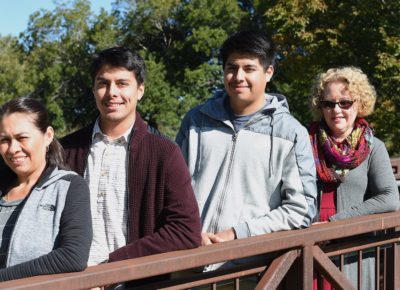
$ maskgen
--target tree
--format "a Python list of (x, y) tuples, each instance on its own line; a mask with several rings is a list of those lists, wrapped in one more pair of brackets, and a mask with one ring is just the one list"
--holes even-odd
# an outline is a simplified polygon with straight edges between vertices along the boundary
[(115, 45), (125, 45), (139, 52), (145, 59), (148, 69), (145, 94), (138, 108), (146, 120), (171, 137), (175, 136), (182, 117), (187, 111), (211, 96), (214, 91), (222, 87), (222, 70), (218, 55), (219, 47), (230, 34), (242, 29), (258, 29), (270, 34), (278, 45), (279, 51), (277, 67), (268, 91), (282, 93), (287, 96), (291, 111), (304, 125), (310, 122), (309, 98), (312, 81), (320, 73), (332, 67), (351, 65), (359, 67), (368, 75), (375, 86), (379, 95), (375, 114), (367, 119), (375, 128), (377, 136), (384, 140), (391, 154), (400, 154), (400, 62), (400, 28), (397, 23), (400, 16), (400, 2), (393, 0), (375, 0), (338, 2), (330, 0), (286, 1), (243, 0), (239, 1), (223, 0), (219, 1), (203, 0), (114, 0), (111, 13), (103, 10), (96, 16), (90, 10), (89, 0), (56, 1), (56, 8), (52, 11), (40, 10), (32, 15), (27, 30), (20, 38), (1, 38), (0, 61), (0, 97), (2, 101), (17, 95), (28, 94), (44, 100), (53, 116), (58, 131), (68, 132), (91, 121), (97, 114), (92, 97), (88, 67), (93, 53)]
[(22, 34), (22, 41), (31, 68), (29, 75), (35, 89), (32, 94), (44, 101), (53, 118), (53, 124), (61, 134), (86, 124), (96, 116), (97, 112), (93, 104), (90, 79), (88, 73), (88, 69), (91, 57), (97, 47), (107, 47), (115, 42), (118, 31), (112, 28), (113, 17), (109, 15), (103, 10), (98, 17), (94, 17), (90, 9), (90, 3), (86, 0), (77, 0), (75, 1), (64, 1), (56, 2), (56, 8), (52, 11), (41, 10), (31, 15), (27, 30)]
[(25, 56), (18, 42), (18, 38), (8, 36), (6, 37), (0, 37), (0, 103), (3, 103), (13, 98), (21, 96), (27, 95), (31, 92), (33, 88), (27, 75), (28, 69)]
[(150, 123), (171, 137), (175, 136), (183, 115), (191, 108), (200, 103), (210, 96), (215, 89), (221, 87), (221, 68), (218, 62), (218, 49), (228, 34), (236, 30), (243, 13), (238, 5), (232, 1), (208, 1), (204, 0), (184, 1), (173, 0), (167, 1), (152, 0), (146, 1), (136, 1), (120, 0), (115, 3), (114, 7), (122, 32), (125, 37), (123, 44), (139, 51), (145, 58), (148, 68), (149, 79), (146, 83), (145, 97), (139, 109)]
[(399, 108), (400, 104), (400, 64), (398, 60), (400, 53), (400, 29), (397, 23), (400, 16), (400, 1), (354, 1), (340, 2), (329, 0), (317, 0), (303, 1), (289, 0), (287, 1), (240, 1), (242, 5), (248, 12), (244, 25), (261, 28), (274, 36), (274, 40), (278, 43), (280, 50), (279, 61), (271, 88), (287, 95), (291, 109), (295, 116), (306, 125), (311, 119), (309, 112), (309, 99), (311, 83), (318, 74), (332, 67), (351, 65), (361, 68), (369, 77), (378, 92), (378, 98), (375, 114), (368, 118), (375, 128), (377, 136), (383, 139), (391, 154), (400, 154), (400, 136), (399, 132), (400, 124)]

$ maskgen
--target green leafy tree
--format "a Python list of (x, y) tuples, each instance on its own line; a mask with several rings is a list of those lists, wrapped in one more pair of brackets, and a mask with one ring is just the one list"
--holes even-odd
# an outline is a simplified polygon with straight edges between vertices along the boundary
[(97, 112), (95, 108), (91, 90), (91, 83), (88, 70), (92, 54), (96, 51), (97, 47), (102, 48), (116, 45), (118, 31), (113, 25), (113, 17), (102, 10), (97, 18), (90, 10), (90, 2), (86, 0), (78, 0), (74, 1), (55, 1), (56, 7), (53, 11), (43, 10), (38, 11), (31, 15), (27, 30), (23, 34), (21, 38), (31, 68), (29, 75), (34, 88), (32, 94), (44, 101), (53, 118), (53, 124), (62, 135), (76, 127), (80, 127), (88, 123), (96, 116)]
[(73, 123), (85, 110), (79, 111), (79, 106), (84, 98), (87, 98), (90, 92), (87, 87), (87, 67), (83, 67), (88, 60), (87, 42), (88, 20), (90, 16), (90, 6), (87, 1), (76, 1), (72, 3), (57, 3), (54, 11), (41, 10), (30, 16), (28, 27), (21, 37), (31, 67), (30, 76), (35, 88), (32, 94), (43, 100), (52, 115), (53, 124), (61, 132), (68, 130), (68, 124)]
[(114, 7), (122, 32), (125, 37), (123, 44), (142, 52), (148, 66), (149, 79), (146, 83), (145, 98), (138, 108), (150, 122), (171, 137), (175, 136), (183, 115), (191, 108), (207, 99), (217, 87), (221, 87), (221, 68), (217, 61), (218, 49), (227, 36), (237, 28), (244, 13), (234, 1), (208, 1), (204, 0), (184, 1), (173, 0), (169, 1), (152, 0), (148, 1), (132, 1), (120, 0), (115, 3)]
[(0, 37), (0, 104), (16, 97), (27, 95), (34, 89), (27, 76), (28, 66), (26, 62), (26, 57), (18, 43), (18, 38), (7, 36), (5, 37)]
[(244, 22), (244, 26), (262, 29), (273, 35), (274, 39), (279, 46), (280, 51), (279, 60), (275, 76), (271, 84), (271, 89), (285, 94), (288, 98), (291, 109), (295, 116), (306, 125), (311, 119), (308, 105), (311, 85), (317, 74), (333, 67), (352, 65), (361, 68), (369, 77), (378, 92), (378, 98), (375, 114), (368, 118), (370, 122), (376, 129), (377, 136), (384, 140), (391, 154), (400, 154), (399, 113), (400, 96), (399, 91), (400, 66), (398, 61), (400, 52), (399, 40), (400, 32), (397, 22), (400, 16), (400, 3), (396, 1), (375, 1), (369, 0), (361, 2), (353, 1), (342, 2), (317, 0), (303, 1), (287, 0), (289, 1), (242, 1), (242, 6), (248, 13)]
[(384, 140), (391, 154), (400, 154), (400, 90), (400, 29), (397, 23), (400, 16), (400, 2), (395, 0), (381, 1), (372, 0), (339, 2), (330, 0), (286, 1), (243, 0), (239, 1), (223, 0), (219, 1), (203, 0), (114, 0), (111, 13), (103, 10), (97, 16), (91, 12), (89, 0), (55, 1), (56, 7), (53, 11), (40, 10), (32, 14), (27, 29), (19, 38), (0, 37), (0, 102), (18, 95), (31, 95), (44, 100), (53, 116), (58, 132), (66, 133), (93, 120), (97, 113), (93, 100), (88, 69), (92, 54), (103, 49), (117, 45), (125, 45), (139, 52), (145, 59), (148, 69), (145, 94), (138, 108), (146, 120), (171, 137), (175, 136), (182, 117), (187, 111), (211, 96), (215, 90), (222, 87), (222, 71), (218, 56), (219, 47), (230, 34), (242, 29), (258, 29), (270, 34), (278, 45), (279, 55), (274, 77), (268, 87), (268, 91), (282, 93), (287, 96), (292, 113), (305, 125), (312, 120), (309, 108), (310, 87), (317, 74), (331, 67), (350, 65), (359, 67), (368, 75), (375, 86), (379, 95), (375, 114), (367, 119), (375, 128), (378, 137)]

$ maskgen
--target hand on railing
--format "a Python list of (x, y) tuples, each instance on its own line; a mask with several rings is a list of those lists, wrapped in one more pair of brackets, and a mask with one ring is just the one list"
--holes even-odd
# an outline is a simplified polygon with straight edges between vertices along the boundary
[(218, 243), (227, 241), (234, 240), (235, 238), (235, 233), (233, 229), (231, 227), (230, 229), (217, 233), (216, 234), (207, 232), (206, 233), (202, 233), (202, 246), (205, 246), (210, 245), (214, 243)]
[(94, 287), (87, 290), (124, 290), (126, 289), (125, 285), (126, 287), (125, 283), (117, 283), (117, 284), (102, 286), (98, 287)]
[(320, 221), (316, 222), (313, 222), (312, 225), (324, 224), (330, 222), (328, 221)]

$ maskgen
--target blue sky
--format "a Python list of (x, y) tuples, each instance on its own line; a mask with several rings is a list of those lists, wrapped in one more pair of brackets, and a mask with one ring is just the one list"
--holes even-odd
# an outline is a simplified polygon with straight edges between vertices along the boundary
[[(27, 27), (29, 17), (33, 12), (37, 11), (42, 8), (48, 10), (53, 10), (55, 7), (53, 0), (0, 0), (0, 9), (1, 13), (0, 20), (0, 35), (5, 36), (10, 34), (14, 36), (18, 36), (20, 32), (23, 32)], [(92, 9), (95, 13), (99, 12), (101, 7), (105, 8), (106, 10), (110, 10), (112, 1), (110, 0), (90, 0)]]

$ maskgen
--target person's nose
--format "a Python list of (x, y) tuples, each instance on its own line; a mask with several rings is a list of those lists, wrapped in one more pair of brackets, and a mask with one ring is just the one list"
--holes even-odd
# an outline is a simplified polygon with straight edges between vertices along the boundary
[(238, 81), (239, 82), (244, 80), (245, 73), (244, 73), (243, 69), (239, 68), (236, 72), (235, 77), (236, 81)]
[(112, 82), (109, 86), (108, 92), (110, 97), (116, 96), (117, 95), (119, 90), (117, 85), (116, 84)]
[(18, 141), (15, 140), (11, 140), (10, 144), (9, 145), (8, 150), (7, 150), (9, 154), (14, 154), (20, 151), (21, 149), (21, 147)]
[(334, 108), (333, 109), (333, 110), (336, 114), (337, 112), (341, 112), (341, 108), (340, 108), (338, 103), (336, 103)]

